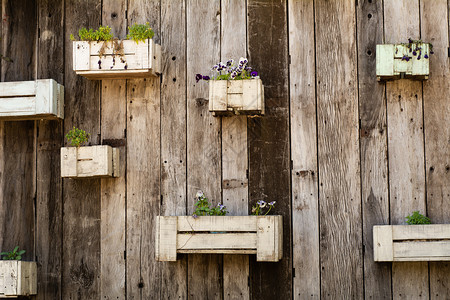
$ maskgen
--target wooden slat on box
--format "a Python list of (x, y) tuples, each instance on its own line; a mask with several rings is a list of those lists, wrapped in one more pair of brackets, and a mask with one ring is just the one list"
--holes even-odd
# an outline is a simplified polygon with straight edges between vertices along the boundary
[(36, 262), (29, 262), (13, 260), (2, 260), (0, 263), (0, 298), (7, 297), (12, 297), (33, 295), (37, 294), (37, 266)]

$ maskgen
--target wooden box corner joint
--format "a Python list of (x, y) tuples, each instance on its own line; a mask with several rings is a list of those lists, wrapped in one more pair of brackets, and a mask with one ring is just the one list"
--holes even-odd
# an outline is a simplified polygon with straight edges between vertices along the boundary
[(410, 44), (385, 44), (376, 46), (376, 72), (377, 80), (392, 80), (406, 78), (417, 80), (426, 80), (429, 76), (429, 65), (431, 48), (429, 43), (412, 43)]
[(119, 149), (106, 145), (100, 145), (100, 146), (74, 147), (61, 147), (61, 177), (79, 178), (84, 177), (119, 177), (120, 168), (119, 165)]
[(37, 266), (36, 262), (31, 262), (12, 260), (0, 260), (0, 298), (15, 298), (19, 296), (37, 295)]
[(191, 216), (157, 216), (157, 231), (155, 245), (155, 250), (156, 260), (161, 261), (176, 261), (177, 257), (177, 253), (203, 253), (226, 254), (256, 254), (257, 261), (278, 262), (282, 257), (282, 216), (204, 216), (195, 218)]
[(430, 225), (379, 225), (373, 227), (373, 236), (374, 260), (380, 262), (417, 261), (450, 261), (450, 224), (432, 224)]
[(54, 119), (64, 119), (64, 87), (52, 79), (43, 79), (41, 80), (32, 81), (0, 82), (0, 120), (25, 120)]
[(244, 114), (245, 115), (264, 115), (264, 87), (260, 78), (256, 79), (236, 80), (209, 80), (209, 111), (213, 113), (214, 116), (228, 116)]
[(77, 74), (92, 80), (111, 79), (120, 79), (143, 78), (154, 76), (158, 76), (161, 72), (161, 46), (155, 43), (151, 38), (147, 40), (136, 42), (131, 40), (111, 41), (106, 42), (86, 41), (77, 41), (73, 42), (73, 69)]

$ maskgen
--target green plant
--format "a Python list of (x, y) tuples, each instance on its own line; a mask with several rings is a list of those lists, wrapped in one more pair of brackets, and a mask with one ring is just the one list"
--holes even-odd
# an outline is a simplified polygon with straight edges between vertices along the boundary
[(21, 260), (22, 256), (26, 251), (24, 250), (20, 250), (19, 252), (19, 246), (16, 246), (12, 251), (6, 252), (1, 252), (0, 255), (4, 257), (1, 258), (4, 260)]
[[(259, 202), (258, 200), (255, 206), (252, 206), (252, 215), (267, 215), (275, 205), (276, 201), (274, 201), (267, 203), (265, 201), (261, 200)], [(266, 211), (264, 214), (263, 211), (266, 210)]]
[(217, 207), (215, 207), (211, 208), (208, 200), (204, 195), (202, 191), (198, 191), (196, 196), (197, 202), (195, 203), (196, 209), (193, 214), (194, 219), (195, 218), (199, 216), (223, 216), (227, 214), (228, 213), (225, 206), (220, 203), (219, 203)]
[(66, 137), (68, 141), (71, 146), (79, 147), (88, 141), (90, 134), (83, 130), (73, 127), (73, 129), (68, 132), (65, 137)]
[(204, 75), (200, 74), (196, 74), (196, 82), (203, 80), (241, 80), (248, 79), (259, 78), (258, 73), (248, 66), (248, 62), (247, 58), (241, 57), (237, 66), (234, 65), (234, 59), (229, 59), (225, 64), (221, 62), (213, 66), (211, 70), (216, 73), (211, 76)]
[[(114, 39), (114, 37), (109, 26), (100, 26), (97, 30), (82, 28), (78, 31), (79, 40), (84, 41), (110, 41)], [(75, 38), (73, 34), (71, 34), (70, 37), (71, 40), (75, 40)]]
[(431, 219), (419, 213), (419, 211), (414, 211), (412, 215), (407, 216), (406, 219), (407, 224), (411, 225), (424, 224), (431, 224)]
[(148, 22), (145, 24), (135, 24), (130, 27), (128, 27), (129, 31), (127, 35), (127, 39), (131, 39), (137, 43), (140, 41), (145, 41), (146, 39), (150, 39), (154, 36), (154, 32), (150, 26)]

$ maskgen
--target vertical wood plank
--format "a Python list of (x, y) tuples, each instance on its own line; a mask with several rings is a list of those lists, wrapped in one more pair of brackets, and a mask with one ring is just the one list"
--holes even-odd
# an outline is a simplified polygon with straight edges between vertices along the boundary
[[(162, 68), (161, 111), (161, 193), (162, 197), (161, 214), (167, 216), (186, 215), (186, 204), (187, 200), (186, 193), (187, 178), (186, 173), (186, 65), (186, 1), (161, 0), (161, 24)], [(179, 255), (177, 262), (160, 262), (161, 274), (161, 299), (187, 299), (187, 256)]]
[[(447, 49), (450, 45), (449, 40), (449, 11), (447, 6), (450, 2), (443, 0), (435, 1), (420, 1), (421, 7), (421, 32), (423, 41), (432, 43), (434, 54), (430, 56), (430, 80), (424, 81), (423, 86), (425, 145), (425, 160), (427, 212), (433, 223), (449, 223), (450, 217), (450, 149), (449, 145), (450, 137), (450, 106), (448, 102), (450, 91), (450, 64)], [(429, 262), (430, 299), (441, 299), (446, 296), (450, 295), (450, 262)]]
[[(35, 121), (15, 121), (13, 122), (0, 122), (3, 129), (0, 138), (2, 152), (0, 156), (2, 161), (2, 168), (0, 172), (0, 188), (2, 192), (1, 208), (4, 212), (0, 218), (0, 248), (9, 251), (18, 246), (26, 251), (23, 257), (26, 260), (34, 260), (35, 254), (34, 244), (35, 240), (35, 216), (36, 174)], [(1, 69), (1, 81), (22, 81), (35, 79), (35, 66), (36, 16), (36, 7), (34, 1), (26, 0), (15, 1), (3, 0), (2, 5), (2, 54), (13, 61), (2, 60)], [(22, 7), (28, 7), (27, 11)]]
[(320, 253), (321, 273), (321, 298), (363, 298), (362, 244), (360, 178), (360, 160), (358, 130), (359, 124), (358, 116), (356, 26), (355, 1), (340, 0), (326, 3), (321, 1), (315, 2), (317, 68), (316, 66), (317, 90), (318, 157), (319, 173)]
[[(59, 120), (46, 121), (42, 120), (36, 122), (38, 127), (36, 164), (37, 168), (36, 223), (36, 254), (38, 269), (38, 290), (37, 299), (61, 299), (62, 255), (62, 248), (63, 244), (62, 235), (62, 182), (60, 174), (60, 149), (63, 143), (63, 122)], [(38, 12), (38, 26), (40, 33), (37, 46), (37, 79), (43, 79), (52, 78), (60, 84), (64, 84), (64, 33), (63, 29), (64, 19), (64, 8), (63, 3), (57, 3), (47, 0), (41, 0), (37, 2)]]
[[(127, 299), (151, 299), (160, 297), (161, 279), (160, 275), (159, 264), (155, 259), (155, 250), (156, 218), (160, 211), (160, 157), (160, 129), (160, 76), (145, 79), (129, 80), (127, 88), (127, 143), (134, 146), (128, 148), (127, 157), (127, 274), (126, 282), (127, 286)], [(129, 24), (149, 22), (155, 32), (154, 41), (160, 45), (160, 1), (150, 1), (128, 0), (128, 7)]]
[[(100, 299), (100, 241), (101, 237), (100, 230), (101, 207), (100, 186), (100, 179), (63, 179), (63, 238), (64, 236), (62, 262), (63, 266), (62, 299)], [(90, 27), (97, 28), (101, 21), (101, 1), (78, 2), (66, 1), (65, 6), (65, 62), (64, 77), (65, 91), (71, 91), (65, 93), (64, 134), (75, 126), (85, 130), (91, 134), (89, 144), (95, 145), (99, 144), (100, 124), (100, 83), (96, 81), (91, 81), (76, 75), (72, 68), (72, 50), (69, 34), (77, 34), (80, 27)]]
[[(222, 117), (222, 183), (223, 203), (227, 208), (230, 215), (248, 215), (248, 185), (247, 172), (248, 168), (247, 123), (247, 116), (234, 116), (232, 117)], [(226, 0), (221, 2), (221, 61), (225, 63), (229, 59), (234, 59), (237, 65), (239, 57), (245, 57), (247, 52), (246, 19), (246, 5), (245, 1), (239, 0)], [(224, 255), (223, 259), (224, 299), (250, 299), (248, 282), (249, 272), (249, 255)]]
[(314, 2), (291, 0), (289, 4), (289, 51), (292, 62), (289, 66), (290, 76), (290, 105), (292, 170), (292, 229), (293, 238), (292, 245), (293, 267), (296, 273), (293, 279), (293, 293), (294, 299), (320, 299), (319, 233), (318, 204), (317, 140), (316, 123), (315, 74), (314, 21)]
[[(186, 4), (187, 73), (187, 168), (188, 172), (187, 199), (188, 213), (192, 215), (197, 190), (202, 190), (215, 206), (221, 202), (221, 172), (222, 168), (221, 159), (220, 118), (214, 118), (208, 110), (208, 84), (204, 82), (195, 83), (195, 73), (208, 74), (212, 66), (220, 60), (220, 0), (211, 1), (189, 0)], [(222, 281), (222, 255), (205, 255), (193, 254), (188, 256), (188, 297), (195, 299), (219, 299), (223, 298)]]
[[(125, 218), (126, 176), (125, 172), (126, 160), (126, 127), (127, 123), (126, 100), (126, 80), (102, 80), (101, 107), (101, 128), (102, 144), (108, 144), (119, 149), (120, 163), (118, 178), (107, 178), (101, 179), (101, 251), (100, 258), (101, 274), (100, 293), (101, 299), (125, 299), (125, 241)], [(126, 0), (115, 0), (113, 1), (104, 1), (102, 9), (102, 25), (111, 27), (114, 36), (121, 38), (126, 38)]]
[[(292, 299), (291, 229), (290, 192), (289, 120), (288, 75), (287, 5), (285, 1), (275, 0), (269, 1), (247, 0), (248, 29), (247, 27), (249, 60), (252, 67), (256, 69), (260, 75), (264, 85), (265, 97), (265, 116), (260, 118), (253, 118), (248, 121), (249, 161), (249, 199), (250, 205), (254, 205), (258, 200), (277, 201), (273, 214), (279, 214), (283, 216), (283, 258), (279, 263), (257, 263), (252, 256), (250, 265), (251, 289), (252, 298), (259, 299)], [(275, 277), (279, 284), (274, 288), (273, 281)]]
[[(397, 80), (386, 84), (388, 137), (389, 177), (391, 224), (404, 224), (406, 216), (417, 210), (425, 214), (425, 190), (423, 120), (422, 101), (422, 83), (409, 80)], [(409, 38), (420, 39), (419, 1), (400, 0), (385, 0), (384, 8), (385, 43), (396, 43), (405, 42)], [(394, 298), (414, 298), (418, 295), (427, 298), (429, 293), (428, 284), (428, 265), (424, 262), (416, 263), (392, 263), (392, 293)]]
[(373, 226), (379, 224), (389, 224), (388, 172), (387, 167), (387, 137), (385, 84), (376, 81), (376, 58), (379, 54), (376, 50), (376, 44), (383, 44), (383, 1), (373, 1), (359, 0), (357, 8), (358, 58), (358, 66), (360, 126), (361, 176), (361, 186), (363, 221), (364, 272), (364, 285), (365, 297), (369, 299), (391, 299), (391, 263), (374, 263)]

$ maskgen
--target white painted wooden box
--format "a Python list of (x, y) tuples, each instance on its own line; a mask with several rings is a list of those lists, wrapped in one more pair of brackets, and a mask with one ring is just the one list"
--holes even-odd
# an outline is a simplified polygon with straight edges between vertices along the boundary
[(256, 254), (258, 261), (270, 261), (274, 262), (279, 261), (282, 257), (282, 216), (203, 216), (195, 218), (191, 216), (157, 216), (157, 223), (156, 248), (156, 260), (161, 261), (175, 261), (178, 253), (252, 254)]
[(81, 177), (119, 177), (119, 149), (106, 145), (100, 145), (100, 146), (74, 147), (61, 147), (61, 177), (70, 177), (74, 178)]
[[(155, 44), (152, 39), (138, 42), (127, 40), (112, 42), (99, 42), (77, 41), (73, 42), (73, 68), (76, 73), (90, 79), (98, 80), (103, 79), (117, 79), (140, 78), (155, 76), (161, 73), (161, 49), (160, 45)], [(120, 51), (114, 50), (122, 43), (123, 47), (119, 46)]]
[(22, 120), (45, 119), (64, 119), (64, 87), (51, 79), (42, 79), (44, 80), (11, 82), (0, 82), (0, 120)]
[(376, 261), (450, 261), (450, 224), (431, 224), (429, 225), (382, 225), (373, 227), (374, 259)]
[(13, 260), (0, 260), (0, 298), (15, 298), (18, 296), (25, 296), (37, 294), (37, 266), (36, 262), (29, 262)]
[(243, 114), (258, 115), (256, 114), (264, 115), (264, 87), (260, 78), (256, 79), (240, 80), (209, 80), (209, 111), (213, 112), (213, 115), (224, 115)]
[[(428, 79), (429, 73), (430, 47), (428, 43), (414, 43), (410, 44), (392, 44), (376, 45), (376, 68), (377, 80), (388, 80), (404, 78), (408, 78), (420, 80)], [(421, 50), (415, 50), (419, 48)]]

